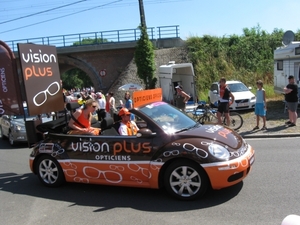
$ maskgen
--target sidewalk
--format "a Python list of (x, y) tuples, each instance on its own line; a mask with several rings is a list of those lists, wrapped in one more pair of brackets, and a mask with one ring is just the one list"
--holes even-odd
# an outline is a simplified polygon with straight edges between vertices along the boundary
[[(288, 119), (288, 114), (287, 112), (283, 112), (282, 109), (276, 110), (272, 110), (272, 112), (268, 112), (267, 116), (267, 120), (266, 124), (268, 129), (266, 130), (254, 130), (253, 132), (253, 129), (256, 125), (256, 117), (253, 112), (242, 114), (243, 120), (244, 118), (244, 123), (240, 130), (237, 131), (242, 137), (247, 138), (268, 138), (291, 137), (296, 137), (300, 136), (300, 119), (299, 117), (296, 124), (297, 125), (293, 127), (289, 127), (284, 123), (289, 120)], [(262, 120), (260, 117), (260, 129), (262, 126)], [(299, 110), (298, 111), (298, 115), (300, 115)]]

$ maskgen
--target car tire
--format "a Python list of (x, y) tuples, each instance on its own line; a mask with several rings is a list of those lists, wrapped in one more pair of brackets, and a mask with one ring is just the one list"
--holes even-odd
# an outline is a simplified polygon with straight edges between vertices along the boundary
[(13, 134), (12, 136), (11, 132), (9, 132), (8, 135), (9, 144), (12, 146), (15, 146), (15, 141), (14, 143)]
[(203, 196), (207, 190), (208, 186), (208, 178), (205, 172), (201, 166), (192, 161), (188, 160), (184, 160), (180, 159), (170, 164), (166, 170), (164, 178), (164, 184), (166, 189), (169, 194), (178, 199), (183, 200), (193, 200), (199, 198)]
[(65, 179), (62, 168), (56, 159), (48, 155), (43, 155), (37, 162), (36, 167), (36, 171), (39, 179), (45, 186), (52, 187), (57, 187), (61, 185), (65, 182)]
[(1, 137), (1, 139), (6, 139), (7, 138), (3, 133), (2, 127), (0, 127)]

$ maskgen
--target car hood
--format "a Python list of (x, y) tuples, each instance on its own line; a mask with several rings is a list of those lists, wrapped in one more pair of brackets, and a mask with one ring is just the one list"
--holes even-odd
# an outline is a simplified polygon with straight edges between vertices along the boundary
[(256, 96), (251, 92), (249, 91), (244, 91), (242, 92), (232, 92), (233, 96), (234, 94), (235, 100), (243, 99), (246, 99), (251, 98)]
[(219, 125), (214, 125), (210, 124), (208, 125), (204, 125), (179, 133), (180, 138), (191, 138), (191, 137), (205, 140), (209, 140), (223, 145), (233, 149), (237, 149), (241, 147), (244, 143), (244, 139), (237, 133), (233, 130), (229, 128)]
[(10, 122), (13, 124), (21, 126), (25, 126), (25, 124), (24, 119), (14, 119)]

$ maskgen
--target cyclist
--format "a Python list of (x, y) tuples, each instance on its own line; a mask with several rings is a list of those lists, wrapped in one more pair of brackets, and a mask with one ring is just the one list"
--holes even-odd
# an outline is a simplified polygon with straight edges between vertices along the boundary
[[(229, 110), (229, 106), (234, 102), (234, 97), (233, 95), (226, 84), (226, 79), (223, 77), (222, 77), (219, 82), (220, 89), (219, 93), (220, 95), (218, 103), (218, 108), (217, 112), (218, 124), (222, 125), (221, 115), (224, 113), (226, 120), (226, 125), (229, 126), (230, 124)], [(231, 97), (231, 101), (230, 99)]]

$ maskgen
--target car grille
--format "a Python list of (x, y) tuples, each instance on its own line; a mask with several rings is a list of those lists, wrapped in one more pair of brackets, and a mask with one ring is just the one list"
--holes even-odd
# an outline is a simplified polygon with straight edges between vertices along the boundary
[(236, 103), (245, 103), (249, 102), (249, 99), (244, 99), (240, 100), (235, 100)]

